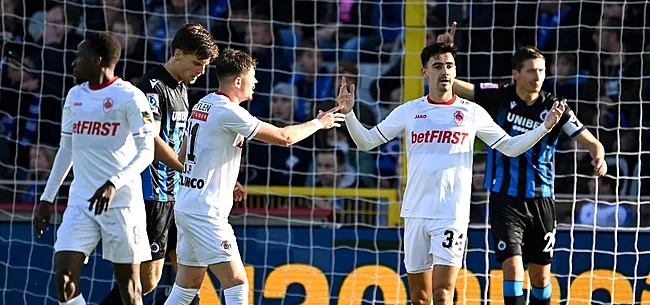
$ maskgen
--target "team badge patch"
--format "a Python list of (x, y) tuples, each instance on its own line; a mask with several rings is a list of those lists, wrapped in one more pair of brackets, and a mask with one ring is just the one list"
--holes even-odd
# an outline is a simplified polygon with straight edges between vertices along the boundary
[(154, 112), (158, 112), (159, 108), (159, 94), (155, 93), (148, 93), (146, 94), (148, 101), (149, 105), (152, 111)]
[(230, 243), (226, 240), (225, 240), (221, 243), (221, 247), (227, 254), (231, 254), (232, 247)]
[(464, 120), (464, 115), (462, 111), (456, 111), (454, 114), (454, 119), (457, 124), (457, 125), (461, 125)]
[(151, 245), (151, 252), (154, 253), (158, 253), (160, 250), (160, 246), (155, 242), (154, 241)]
[(103, 103), (103, 111), (106, 113), (110, 112), (112, 110), (113, 106), (113, 102), (111, 98), (106, 98)]

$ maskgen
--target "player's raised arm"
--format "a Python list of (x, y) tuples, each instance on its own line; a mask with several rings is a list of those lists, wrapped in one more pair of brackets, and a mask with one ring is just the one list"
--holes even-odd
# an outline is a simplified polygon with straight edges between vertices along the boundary
[(501, 127), (494, 122), (487, 112), (482, 107), (478, 106), (476, 110), (477, 136), (492, 148), (496, 149), (507, 156), (512, 157), (518, 156), (525, 152), (533, 146), (553, 128), (560, 120), (566, 107), (566, 100), (559, 101), (561, 102), (556, 101), (546, 117), (543, 124), (532, 130), (523, 134), (511, 138)]
[[(474, 85), (470, 83), (461, 80), (455, 79), (452, 85), (452, 89), (453, 93), (465, 99), (474, 100)], [(454, 20), (450, 32), (438, 35), (437, 40), (438, 43), (443, 43), (453, 45), (456, 29), (457, 24)]]
[(351, 137), (359, 149), (366, 151), (370, 150), (380, 145), (389, 141), (405, 129), (403, 123), (399, 115), (399, 107), (391, 112), (388, 117), (371, 130), (366, 129), (356, 117), (353, 110), (355, 95), (355, 86), (353, 83), (348, 91), (345, 77), (342, 77), (341, 85), (337, 99), (342, 114), (345, 114), (345, 119), (346, 125)]

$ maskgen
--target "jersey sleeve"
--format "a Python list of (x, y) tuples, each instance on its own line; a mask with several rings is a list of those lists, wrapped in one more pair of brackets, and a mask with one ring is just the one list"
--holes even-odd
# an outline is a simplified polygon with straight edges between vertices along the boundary
[(480, 83), (474, 86), (474, 102), (482, 107), (487, 111), (490, 112), (494, 109), (501, 103), (503, 103), (506, 98), (504, 93), (507, 89), (501, 85), (494, 83)]
[(498, 144), (506, 138), (507, 134), (492, 118), (484, 108), (477, 104), (474, 112), (475, 116), (475, 126), (477, 135), (481, 140), (492, 148), (496, 147)]
[(125, 109), (127, 121), (133, 137), (145, 137), (155, 135), (156, 131), (153, 115), (146, 98), (144, 94), (142, 94), (136, 90), (132, 100), (127, 102)]
[(152, 84), (149, 79), (142, 79), (138, 82), (137, 86), (145, 95), (150, 109), (153, 115), (153, 117), (156, 123), (160, 123), (162, 114), (161, 107), (161, 98), (163, 95), (158, 88), (155, 83)]
[(259, 130), (261, 125), (259, 119), (251, 115), (248, 111), (243, 108), (239, 106), (235, 106), (224, 111), (221, 120), (222, 127), (228, 131), (238, 133), (244, 136), (249, 140), (253, 139)]
[(571, 109), (566, 109), (561, 119), (560, 123), (565, 122), (561, 125), (563, 130), (569, 137), (573, 138), (577, 136), (581, 133), (586, 130), (585, 126), (580, 122), (574, 113)]
[(402, 104), (389, 113), (387, 117), (372, 129), (372, 133), (374, 131), (385, 144), (394, 138), (400, 133), (404, 131), (405, 127), (405, 123), (407, 119), (405, 115), (407, 108), (406, 108), (408, 104)]
[(62, 112), (61, 136), (66, 136), (71, 137), (73, 132), (74, 123), (71, 115), (72, 113), (72, 108), (74, 96), (74, 90), (70, 90), (67, 95), (64, 104)]

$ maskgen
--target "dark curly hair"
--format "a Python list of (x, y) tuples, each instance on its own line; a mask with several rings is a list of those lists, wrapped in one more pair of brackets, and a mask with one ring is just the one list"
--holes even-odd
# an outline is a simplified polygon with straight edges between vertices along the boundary
[(443, 54), (450, 53), (454, 59), (458, 53), (457, 46), (444, 43), (434, 43), (424, 48), (421, 53), (421, 61), (422, 67), (426, 67), (431, 57), (437, 57)]
[(226, 48), (221, 53), (215, 62), (217, 77), (220, 80), (240, 75), (246, 72), (250, 69), (256, 67), (257, 63), (250, 55), (242, 51), (230, 48)]
[(212, 62), (218, 57), (219, 53), (217, 42), (208, 30), (204, 28), (201, 24), (195, 23), (189, 23), (182, 26), (176, 33), (171, 45), (172, 52), (177, 49), (180, 49), (183, 53), (196, 56), (200, 60), (204, 60), (208, 59)]
[(91, 32), (84, 38), (87, 42), (89, 47), (96, 55), (101, 56), (102, 60), (102, 66), (107, 67), (116, 65), (119, 60), (121, 53), (121, 45), (119, 41), (116, 36), (108, 32)]

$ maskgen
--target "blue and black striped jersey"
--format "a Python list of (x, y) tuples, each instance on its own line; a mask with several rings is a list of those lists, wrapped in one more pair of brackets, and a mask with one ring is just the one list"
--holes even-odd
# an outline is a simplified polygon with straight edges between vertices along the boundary
[[(145, 93), (148, 99), (156, 121), (160, 127), (160, 137), (178, 154), (180, 150), (189, 110), (189, 106), (187, 94), (187, 85), (183, 82), (178, 82), (162, 65), (149, 70), (139, 81), (137, 87)], [(144, 199), (163, 202), (174, 201), (179, 191), (180, 173), (156, 160), (141, 174)]]
[[(537, 144), (520, 156), (511, 158), (494, 149), (488, 149), (487, 164), (485, 179), (485, 188), (492, 192), (504, 194), (515, 197), (526, 198), (553, 197), (554, 191), (554, 171), (553, 156), (561, 131), (574, 138), (586, 129), (577, 118), (571, 109), (567, 106), (564, 114), (552, 131), (541, 139)], [(546, 115), (553, 104), (558, 99), (551, 94), (542, 91), (538, 99), (530, 106), (517, 95), (514, 85), (501, 85), (485, 83), (475, 86), (475, 92), (474, 101), (486, 109), (497, 123), (511, 136), (516, 136), (531, 130), (543, 123)]]

